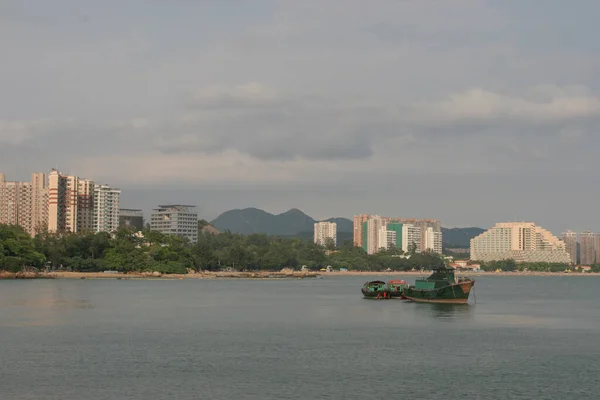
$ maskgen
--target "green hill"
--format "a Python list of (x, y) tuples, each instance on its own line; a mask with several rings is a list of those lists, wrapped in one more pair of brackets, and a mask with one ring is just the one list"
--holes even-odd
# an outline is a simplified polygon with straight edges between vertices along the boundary
[(444, 248), (451, 247), (460, 247), (465, 248), (470, 246), (470, 241), (473, 237), (477, 236), (485, 231), (485, 229), (474, 227), (470, 227), (468, 228), (442, 228), (442, 237), (444, 244)]
[[(297, 209), (291, 209), (284, 213), (275, 215), (256, 208), (247, 208), (231, 210), (224, 213), (211, 222), (213, 226), (222, 231), (228, 230), (234, 233), (244, 234), (261, 233), (272, 235), (290, 236), (299, 234), (301, 232), (313, 232), (314, 224), (316, 220)], [(331, 218), (326, 221), (337, 222), (338, 232), (352, 232), (352, 221), (344, 218)]]

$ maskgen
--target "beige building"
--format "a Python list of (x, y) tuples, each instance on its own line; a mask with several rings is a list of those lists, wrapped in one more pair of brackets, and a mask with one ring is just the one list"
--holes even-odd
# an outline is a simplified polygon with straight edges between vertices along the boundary
[(498, 223), (491, 228), (471, 240), (471, 260), (482, 261), (494, 261), (508, 259), (513, 259), (518, 262), (539, 262), (562, 263), (570, 263), (571, 259), (565, 248), (565, 243), (548, 231), (532, 222), (508, 222), (504, 223)]
[(588, 230), (580, 233), (580, 265), (589, 265), (594, 264), (596, 259), (595, 248), (595, 234), (591, 231)]
[(94, 196), (94, 182), (90, 180), (80, 178), (73, 175), (65, 175), (57, 170), (53, 169), (48, 176), (48, 232), (73, 232), (92, 231), (94, 226), (94, 204), (93, 200)]
[(578, 237), (577, 233), (570, 230), (568, 230), (562, 233), (562, 239), (565, 244), (565, 251), (569, 254), (570, 258), (572, 264), (577, 264), (578, 260)]
[[(379, 238), (380, 231), (382, 227), (386, 227), (387, 222), (387, 218), (376, 215), (369, 218), (364, 225), (366, 225), (366, 235), (367, 243), (366, 250), (368, 254), (374, 254), (378, 252), (381, 247), (380, 245)], [(364, 246), (364, 239), (363, 241), (363, 248)]]
[(334, 222), (329, 222), (323, 221), (314, 223), (314, 243), (322, 246), (326, 245), (327, 238), (331, 238), (337, 247), (337, 224)]
[(47, 219), (47, 198), (46, 175), (42, 173), (33, 173), (31, 182), (7, 182), (4, 174), (0, 174), (0, 224), (19, 225), (28, 233), (33, 236), (41, 230), (45, 228), (45, 222)]
[(596, 248), (595, 255), (595, 260), (594, 264), (596, 264), (600, 265), (600, 233), (596, 233), (595, 236), (595, 250)]
[(354, 246), (360, 247), (364, 247), (363, 238), (363, 224), (370, 218), (370, 214), (361, 214), (359, 215), (355, 215), (353, 221), (353, 242)]
[(120, 199), (121, 189), (113, 188), (107, 185), (94, 185), (93, 208), (93, 232), (114, 232), (119, 228), (120, 206)]

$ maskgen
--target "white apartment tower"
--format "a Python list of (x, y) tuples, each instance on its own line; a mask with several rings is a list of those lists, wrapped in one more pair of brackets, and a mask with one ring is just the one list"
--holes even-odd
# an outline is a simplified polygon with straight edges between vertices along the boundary
[(378, 250), (385, 249), (391, 249), (396, 247), (396, 231), (392, 230), (388, 230), (386, 226), (381, 226), (378, 237)]
[(571, 263), (571, 257), (565, 248), (565, 243), (548, 231), (532, 222), (507, 222), (496, 224), (491, 228), (471, 240), (470, 252), (471, 260), (482, 261), (495, 261), (509, 259), (513, 259), (518, 262)]
[(120, 204), (120, 198), (121, 190), (107, 185), (95, 185), (93, 201), (94, 205), (93, 212), (93, 232), (113, 232), (117, 230), (119, 226)]
[(323, 221), (314, 223), (314, 243), (323, 246), (327, 243), (326, 239), (331, 238), (337, 247), (337, 224), (334, 222), (325, 222)]
[(415, 251), (420, 252), (422, 247), (421, 244), (421, 227), (411, 224), (406, 223), (402, 225), (402, 250), (406, 253), (410, 252), (414, 244)]
[(436, 253), (442, 254), (442, 235), (441, 231), (437, 231), (432, 227), (427, 227), (425, 230), (424, 235), (421, 236), (424, 238), (424, 243), (422, 247), (425, 250), (431, 250)]
[(198, 214), (190, 210), (196, 206), (184, 205), (159, 205), (151, 215), (151, 229), (165, 234), (176, 235), (186, 238), (193, 243), (197, 242), (198, 236)]

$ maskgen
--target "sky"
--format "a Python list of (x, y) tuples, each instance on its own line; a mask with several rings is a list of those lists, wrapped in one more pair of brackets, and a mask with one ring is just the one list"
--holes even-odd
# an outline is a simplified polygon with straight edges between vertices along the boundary
[(161, 203), (195, 204), (200, 217), (210, 220), (232, 208), (257, 207), (276, 214), (295, 207), (318, 219), (366, 213), (400, 217), (437, 218), (447, 227), (488, 227), (500, 221), (529, 220), (558, 233), (566, 229), (599, 231), (600, 72), (600, 2), (593, 0), (367, 0), (172, 0), (0, 0), (0, 170), (11, 180), (27, 180), (31, 173), (54, 168), (122, 189), (121, 207), (149, 210)]

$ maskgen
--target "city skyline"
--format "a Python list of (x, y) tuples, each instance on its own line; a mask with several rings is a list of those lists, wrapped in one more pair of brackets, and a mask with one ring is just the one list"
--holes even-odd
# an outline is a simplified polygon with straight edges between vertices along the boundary
[[(89, 215), (83, 215), (87, 218), (85, 223), (78, 229), (86, 229), (107, 231), (107, 228), (99, 228), (100, 224), (104, 223), (108, 228), (118, 226), (119, 222), (119, 215), (116, 211), (122, 208), (127, 209), (120, 200), (122, 196), (121, 190), (107, 185), (98, 183), (97, 181), (81, 177), (76, 175), (66, 175), (53, 168), (48, 173), (44, 172), (33, 172), (29, 174), (29, 181), (20, 181), (7, 176), (8, 174), (0, 172), (1, 180), (6, 180), (6, 184), (19, 185), (20, 190), (28, 187), (34, 199), (28, 201), (34, 204), (49, 200), (50, 199), (35, 200), (41, 196), (39, 187), (48, 191), (48, 185), (53, 174), (62, 176), (69, 179), (73, 180), (72, 184), (79, 186), (84, 183), (83, 188), (86, 188), (85, 184), (91, 185), (91, 189), (87, 187), (88, 194), (83, 197), (93, 195), (96, 203), (100, 200), (104, 203), (106, 194), (101, 194), (107, 192), (118, 198), (112, 211), (108, 211), (112, 216), (111, 222), (98, 222), (98, 215), (94, 215), (91, 209), (88, 211)], [(169, 198), (163, 199), (169, 201), (157, 201), (156, 198), (146, 198), (144, 203), (151, 202), (151, 208), (136, 207), (135, 210), (140, 210), (145, 217), (150, 215), (158, 203), (167, 203), (172, 202), (173, 197), (180, 198), (185, 196), (174, 195), (169, 189)], [(585, 225), (585, 229), (576, 229), (571, 225), (561, 231), (549, 230), (564, 240), (564, 233), (569, 232), (573, 232), (577, 238), (581, 233), (592, 232), (600, 236), (600, 230), (589, 229), (590, 225)], [(340, 217), (353, 221), (356, 227), (356, 218), (363, 218), (363, 223), (371, 216), (379, 215), (375, 213), (373, 214), (355, 214), (351, 217), (340, 215), (330, 215), (323, 218), (314, 218), (318, 221), (323, 221), (330, 218), (336, 218)], [(41, 216), (40, 211), (33, 211), (31, 218), (32, 222), (31, 226), (25, 226), (26, 230), (33, 232), (35, 224), (40, 224), (40, 220)], [(494, 221), (490, 227), (480, 226), (469, 226), (465, 225), (455, 226), (444, 224), (444, 228), (464, 228), (475, 227), (483, 229), (490, 229), (498, 221)], [(215, 219), (223, 212), (230, 211), (230, 209), (226, 209), (212, 218), (198, 213), (198, 218), (206, 220), (210, 222)], [(514, 222), (514, 223), (531, 221), (534, 219), (508, 219), (504, 222)], [(298, 207), (284, 207), (282, 212)], [(408, 219), (425, 220), (428, 218), (414, 218), (412, 217)], [(249, 206), (238, 207), (241, 208), (249, 208)], [(193, 201), (188, 203), (202, 203)], [(51, 221), (44, 221), (44, 225)], [(71, 224), (77, 221), (75, 220), (70, 222)], [(113, 201), (111, 196), (110, 205)], [(99, 218), (103, 219), (106, 217), (102, 216)], [(52, 223), (56, 226), (56, 221)], [(123, 193), (127, 194), (128, 190)], [(70, 174), (74, 174), (71, 170)], [(46, 183), (42, 183), (45, 179)], [(126, 205), (131, 207), (131, 204)], [(412, 213), (411, 216), (416, 213)]]
[[(496, 221), (535, 220), (557, 234), (567, 229), (581, 231), (600, 226), (594, 200), (600, 193), (595, 182), (599, 161), (600, 82), (596, 15), (600, 14), (599, 2), (544, 2), (543, 13), (532, 3), (498, 0), (471, 0), (451, 2), (373, 0), (367, 4), (357, 0), (218, 2), (145, 2), (141, 0), (92, 2), (11, 0), (0, 5), (0, 50), (4, 56), (0, 71), (0, 168), (14, 180), (27, 180), (30, 173), (52, 166), (128, 189), (121, 200), (125, 206), (150, 210), (156, 203), (174, 201), (198, 204), (198, 214), (209, 220), (230, 209), (255, 206), (276, 213), (295, 207), (319, 219), (335, 216), (350, 218), (359, 212), (438, 218), (448, 226), (488, 228)], [(568, 214), (557, 211), (575, 199), (579, 205)]]

